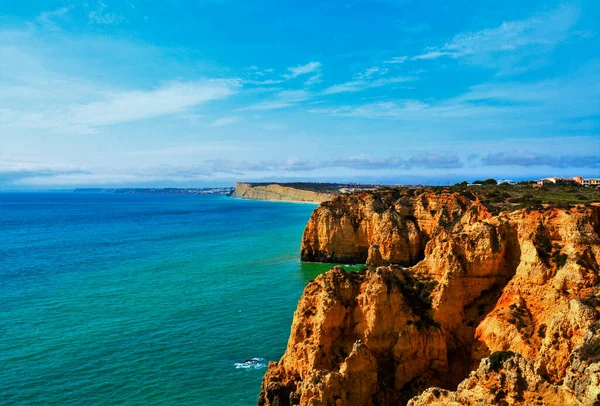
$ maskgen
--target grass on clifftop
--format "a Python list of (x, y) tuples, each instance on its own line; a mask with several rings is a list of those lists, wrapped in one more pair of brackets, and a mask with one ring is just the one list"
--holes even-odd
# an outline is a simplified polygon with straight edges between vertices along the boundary
[(438, 193), (459, 193), (469, 199), (473, 200), (477, 197), (483, 202), (494, 215), (502, 211), (511, 211), (526, 208), (541, 208), (545, 205), (561, 208), (567, 208), (577, 204), (587, 204), (600, 201), (600, 190), (594, 188), (568, 184), (553, 184), (545, 185), (541, 188), (535, 187), (533, 182), (523, 182), (516, 185), (491, 185), (487, 184), (477, 185), (469, 185), (465, 182), (451, 186), (427, 186), (411, 187), (405, 186), (393, 187), (378, 185), (364, 184), (317, 183), (311, 182), (298, 182), (294, 183), (248, 183), (252, 186), (263, 186), (274, 184), (297, 189), (323, 193), (339, 194), (341, 188), (370, 190), (376, 189), (375, 193), (399, 195), (397, 197), (411, 197), (427, 191)]
[(395, 188), (383, 188), (382, 190), (391, 190), (398, 191), (403, 195), (417, 194), (422, 192), (429, 191), (436, 193), (459, 193), (469, 199), (474, 200), (477, 196), (492, 213), (496, 214), (502, 211), (510, 211), (527, 208), (539, 209), (547, 205), (560, 208), (568, 208), (578, 204), (588, 204), (600, 201), (600, 190), (593, 188), (576, 185), (545, 185), (541, 188), (533, 187), (533, 183), (522, 183), (515, 185), (490, 185), (470, 186), (463, 184), (457, 184), (453, 186), (443, 187)]
[(278, 185), (295, 189), (315, 192), (320, 193), (327, 193), (336, 194), (340, 192), (340, 189), (344, 188), (373, 189), (380, 187), (380, 185), (362, 184), (350, 183), (346, 184), (340, 183), (328, 183), (306, 182), (285, 182), (281, 183), (275, 182), (256, 182), (246, 183), (253, 187), (259, 186)]

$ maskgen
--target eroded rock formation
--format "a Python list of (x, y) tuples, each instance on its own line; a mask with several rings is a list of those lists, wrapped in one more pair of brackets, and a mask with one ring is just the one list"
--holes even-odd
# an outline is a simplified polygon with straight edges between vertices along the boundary
[(593, 405), (600, 393), (600, 287), (600, 206), (579, 206), (568, 209), (521, 210), (493, 216), (478, 199), (456, 194), (397, 196), (392, 191), (388, 195), (365, 193), (339, 197), (315, 210), (303, 236), (303, 258), (361, 262), (362, 258), (372, 265), (399, 263), (405, 265), (374, 266), (357, 273), (347, 273), (338, 266), (308, 284), (296, 310), (287, 349), (279, 363), (271, 363), (265, 375), (259, 405), (381, 405), (404, 404), (420, 405), (429, 404), (570, 404)]
[(344, 263), (366, 263), (370, 265), (398, 264), (412, 265), (422, 258), (427, 241), (441, 229), (453, 227), (459, 222), (471, 222), (492, 216), (473, 194), (447, 193), (443, 194), (427, 193), (418, 195), (410, 194), (401, 194), (396, 190), (389, 191), (367, 192), (339, 196), (328, 202), (323, 203), (315, 210), (304, 231), (301, 250), (302, 260), (309, 261)]

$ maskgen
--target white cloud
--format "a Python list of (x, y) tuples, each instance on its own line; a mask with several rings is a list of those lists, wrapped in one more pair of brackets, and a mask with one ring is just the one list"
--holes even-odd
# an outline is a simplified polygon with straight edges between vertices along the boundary
[(408, 56), (401, 56), (397, 57), (392, 57), (391, 59), (384, 61), (384, 63), (391, 64), (400, 64), (405, 62), (408, 58)]
[(125, 21), (125, 18), (113, 12), (106, 11), (107, 5), (100, 0), (98, 7), (90, 12), (89, 12), (88, 16), (91, 23), (109, 25), (117, 24), (121, 22)]
[(333, 85), (325, 89), (322, 93), (325, 95), (342, 93), (355, 92), (366, 89), (367, 87), (367, 82), (360, 80), (355, 80), (357, 81), (352, 81), (341, 84)]
[(318, 61), (314, 61), (306, 64), (288, 68), (289, 74), (284, 75), (285, 78), (290, 79), (295, 78), (299, 76), (315, 72), (321, 68), (322, 64)]
[(381, 71), (379, 67), (371, 67), (364, 72), (363, 76), (368, 78)]
[(235, 116), (228, 116), (226, 117), (222, 117), (215, 120), (209, 126), (216, 127), (230, 125), (239, 122), (241, 119), (241, 117)]
[[(560, 149), (558, 153), (537, 152), (548, 140), (518, 139), (520, 147), (527, 145), (526, 149), (516, 152), (502, 151), (502, 147), (506, 147), (506, 140), (479, 143), (478, 148), (485, 146), (486, 151), (501, 151), (486, 155), (470, 153), (467, 142), (452, 143), (444, 146), (456, 152), (441, 152), (445, 149), (431, 150), (430, 146), (422, 152), (404, 153), (400, 155), (374, 156), (367, 154), (329, 157), (325, 159), (306, 160), (293, 157), (281, 159), (252, 161), (229, 159), (198, 160), (197, 164), (154, 165), (139, 167), (107, 168), (87, 168), (40, 164), (9, 157), (0, 157), (0, 162), (8, 162), (7, 166), (0, 164), (0, 188), (36, 187), (78, 187), (82, 186), (133, 187), (197, 186), (199, 182), (223, 182), (231, 185), (234, 181), (295, 175), (304, 180), (314, 176), (326, 179), (345, 174), (355, 179), (362, 175), (375, 174), (414, 174), (426, 171), (431, 174), (445, 175), (450, 169), (454, 173), (469, 177), (491, 167), (503, 167), (503, 174), (510, 167), (579, 168), (578, 172), (593, 174), (600, 165), (599, 157), (588, 153), (564, 155)], [(177, 156), (188, 154), (196, 155), (200, 151), (228, 146), (210, 145), (196, 145), (175, 147), (168, 153)], [(170, 148), (160, 150), (140, 151), (158, 157)], [(552, 139), (555, 144), (566, 140)], [(496, 169), (485, 172), (492, 174)], [(590, 143), (589, 139), (580, 141)]]
[[(499, 129), (505, 132), (509, 129), (520, 129), (531, 128), (537, 130), (560, 131), (562, 125), (565, 131), (578, 131), (576, 124), (597, 116), (597, 107), (600, 103), (600, 94), (597, 90), (597, 73), (600, 66), (600, 61), (596, 60), (566, 78), (562, 77), (532, 83), (506, 82), (489, 83), (473, 86), (466, 92), (458, 96), (427, 103), (417, 100), (404, 100), (312, 109), (311, 112), (347, 117), (382, 118), (402, 120), (415, 126), (436, 124), (443, 128), (450, 126), (464, 126), (467, 122), (470, 129), (482, 128)], [(598, 123), (596, 119), (596, 123), (589, 123), (591, 128), (585, 131), (598, 131)], [(336, 89), (340, 91), (349, 89)]]
[[(237, 79), (204, 79), (167, 81), (163, 82), (144, 80), (148, 85), (123, 86), (121, 78), (101, 80), (94, 80), (103, 69), (93, 64), (96, 58), (87, 59), (79, 56), (74, 60), (63, 57), (70, 52), (62, 49), (71, 46), (77, 52), (90, 49), (90, 54), (100, 57), (105, 54), (130, 55), (131, 59), (145, 59), (145, 63), (162, 62), (171, 67), (169, 59), (163, 56), (164, 51), (142, 44), (107, 40), (100, 38), (93, 41), (68, 38), (61, 33), (49, 39), (41, 37), (37, 29), (25, 30), (2, 30), (0, 45), (0, 112), (2, 123), (2, 133), (26, 135), (34, 130), (45, 130), (52, 135), (92, 134), (99, 131), (102, 127), (160, 117), (170, 116), (174, 118), (188, 116), (194, 119), (200, 117), (194, 108), (199, 105), (226, 98), (238, 92), (243, 82)], [(170, 74), (179, 76), (181, 71), (165, 69), (163, 77)], [(199, 121), (209, 123), (224, 113)]]
[(322, 82), (322, 75), (321, 73), (317, 73), (317, 74), (312, 76), (305, 82), (305, 86), (309, 87)]
[(456, 58), (460, 56), (460, 54), (452, 52), (438, 51), (430, 51), (423, 54), (412, 57), (411, 60), (421, 60), (436, 59), (443, 56), (447, 56), (452, 58)]
[(284, 80), (278, 80), (269, 79), (265, 80), (245, 80), (244, 83), (253, 85), (257, 85), (261, 86), (279, 84), (284, 82)]
[(141, 90), (127, 91), (108, 94), (105, 100), (93, 102), (85, 105), (77, 106), (72, 108), (69, 115), (74, 122), (91, 126), (100, 126), (144, 119), (177, 113), (199, 104), (214, 100), (226, 98), (234, 93), (235, 82), (224, 80), (209, 80), (198, 82), (172, 82), (153, 90), (145, 91)]
[[(274, 69), (270, 68), (266, 69), (261, 69), (257, 66), (256, 65), (252, 65), (245, 68), (245, 69), (250, 71), (251, 74), (257, 76), (261, 76), (259, 77), (265, 76), (274, 72)], [(282, 81), (277, 81), (280, 82), (284, 82)]]
[(365, 71), (356, 75), (355, 74), (355, 78), (368, 80), (372, 78), (374, 76), (382, 76), (388, 73), (390, 69), (386, 68), (382, 68), (375, 66), (365, 70)]
[[(488, 66), (501, 66), (505, 64), (516, 65), (524, 58), (542, 58), (538, 54), (542, 54), (570, 36), (579, 16), (578, 8), (569, 5), (565, 5), (551, 12), (540, 14), (525, 20), (510, 21), (504, 22), (498, 27), (459, 34), (441, 47), (428, 47), (423, 54), (413, 56), (411, 60), (425, 60), (443, 57), (459, 58), (464, 57), (473, 63)], [(503, 55), (517, 51), (521, 51), (522, 55), (517, 55), (507, 60), (499, 57)], [(530, 63), (532, 68), (540, 63)], [(531, 50), (531, 54), (525, 50)]]
[(70, 165), (66, 165), (46, 164), (34, 161), (25, 157), (7, 156), (0, 156), (0, 189), (5, 185), (17, 184), (28, 178), (53, 178), (61, 175), (86, 174), (90, 172), (78, 166)]
[(413, 76), (408, 76), (404, 77), (400, 77), (382, 78), (374, 80), (355, 80), (344, 83), (331, 86), (322, 91), (322, 95), (329, 95), (343, 93), (347, 93), (358, 92), (366, 89), (387, 86), (405, 82), (417, 80), (417, 78)]
[(429, 105), (416, 100), (406, 100), (399, 102), (385, 102), (369, 103), (356, 106), (346, 105), (333, 108), (317, 108), (309, 110), (310, 112), (330, 114), (338, 116), (372, 118), (399, 118), (404, 117), (408, 118), (417, 111), (429, 108)]
[(43, 12), (38, 15), (35, 20), (35, 23), (47, 29), (52, 30), (58, 30), (59, 28), (58, 21), (65, 19), (72, 6), (66, 6), (56, 10)]
[(234, 80), (205, 80), (194, 82), (171, 82), (152, 90), (111, 91), (104, 93), (100, 96), (94, 95), (96, 100), (85, 103), (73, 104), (67, 107), (63, 106), (52, 106), (47, 109), (40, 109), (36, 111), (7, 108), (0, 109), (5, 124), (16, 127), (43, 128), (63, 133), (92, 133), (99, 127), (175, 114), (184, 112), (193, 107), (211, 101), (225, 98), (235, 93), (238, 82)]
[(312, 98), (313, 94), (304, 90), (285, 90), (277, 93), (267, 100), (239, 109), (240, 111), (249, 110), (249, 111), (256, 110), (263, 111), (281, 109), (294, 106), (300, 103), (308, 100)]

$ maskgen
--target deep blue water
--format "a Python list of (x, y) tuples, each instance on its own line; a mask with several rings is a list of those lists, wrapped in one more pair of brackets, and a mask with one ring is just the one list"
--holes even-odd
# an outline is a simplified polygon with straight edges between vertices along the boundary
[(329, 266), (299, 263), (299, 248), (303, 228), (315, 205), (238, 200), (220, 196), (48, 193), (2, 193), (0, 199), (0, 404), (71, 405), (255, 405), (265, 368), (236, 368), (235, 364), (251, 358), (278, 360), (285, 350), (294, 309), (305, 284)]

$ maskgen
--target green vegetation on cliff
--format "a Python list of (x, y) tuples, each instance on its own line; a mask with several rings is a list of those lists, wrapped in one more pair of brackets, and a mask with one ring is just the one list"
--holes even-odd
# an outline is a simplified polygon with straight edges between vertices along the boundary
[(440, 186), (413, 188), (396, 188), (387, 190), (396, 190), (405, 195), (411, 195), (429, 191), (437, 193), (458, 193), (472, 200), (477, 198), (494, 214), (504, 211), (512, 211), (525, 208), (540, 209), (547, 205), (560, 208), (567, 208), (579, 204), (585, 204), (600, 202), (600, 190), (578, 185), (545, 185), (541, 187), (534, 187), (532, 183), (522, 183), (515, 185), (504, 184), (500, 185), (485, 185), (469, 186), (463, 183), (445, 187)]

